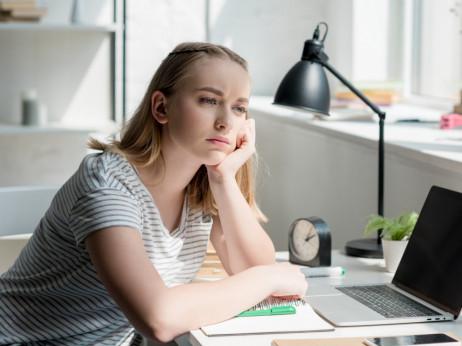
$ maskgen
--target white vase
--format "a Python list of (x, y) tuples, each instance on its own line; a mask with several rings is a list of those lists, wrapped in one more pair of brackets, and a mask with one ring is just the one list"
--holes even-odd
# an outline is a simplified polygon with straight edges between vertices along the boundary
[(394, 273), (396, 270), (399, 264), (408, 243), (408, 240), (392, 240), (382, 239), (382, 245), (385, 262), (386, 270), (389, 272)]

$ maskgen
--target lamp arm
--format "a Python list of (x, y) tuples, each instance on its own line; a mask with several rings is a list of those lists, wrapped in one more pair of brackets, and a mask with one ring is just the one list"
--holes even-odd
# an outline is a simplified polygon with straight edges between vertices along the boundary
[(323, 66), (327, 69), (345, 85), (357, 96), (368, 106), (378, 115), (380, 119), (384, 120), (385, 118), (385, 113), (382, 111), (374, 104), (367, 98), (347, 80), (335, 69), (326, 61), (320, 61)]
[[(386, 116), (385, 112), (382, 111), (367, 98), (357, 89), (349, 82), (325, 60), (321, 60), (317, 60), (336, 77), (345, 85), (368, 106), (379, 116), (379, 139), (378, 144), (379, 148), (378, 155), (379, 156), (378, 165), (378, 214), (382, 216), (384, 215), (383, 211), (384, 207), (384, 121)], [(377, 243), (380, 243), (380, 235), (378, 235)]]

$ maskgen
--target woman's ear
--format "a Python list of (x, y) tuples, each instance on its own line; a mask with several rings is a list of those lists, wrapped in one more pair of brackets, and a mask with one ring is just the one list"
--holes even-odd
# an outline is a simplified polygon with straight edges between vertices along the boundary
[(151, 109), (153, 117), (161, 124), (164, 124), (168, 122), (168, 120), (166, 112), (166, 96), (160, 91), (156, 91), (152, 94), (151, 101)]

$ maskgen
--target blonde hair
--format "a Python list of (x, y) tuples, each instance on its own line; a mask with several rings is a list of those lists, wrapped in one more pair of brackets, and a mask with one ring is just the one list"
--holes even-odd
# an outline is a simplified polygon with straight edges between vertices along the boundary
[[(142, 166), (147, 166), (151, 164), (156, 164), (159, 160), (163, 160), (161, 150), (161, 124), (156, 121), (152, 115), (151, 100), (152, 94), (156, 91), (160, 91), (168, 98), (174, 98), (180, 87), (183, 80), (188, 77), (191, 67), (196, 61), (205, 57), (227, 59), (237, 63), (248, 71), (247, 62), (236, 53), (224, 46), (199, 42), (189, 42), (180, 44), (164, 59), (155, 73), (141, 102), (134, 114), (121, 131), (120, 140), (112, 140), (108, 145), (91, 137), (88, 145), (91, 149), (116, 151), (132, 163)], [(188, 185), (188, 200), (191, 207), (212, 215), (218, 215), (218, 210), (209, 185), (206, 167), (202, 165)], [(256, 216), (261, 221), (266, 221), (266, 217), (259, 208), (255, 200), (255, 190), (256, 154), (253, 159), (249, 159), (238, 171), (236, 175), (236, 181), (243, 195)]]

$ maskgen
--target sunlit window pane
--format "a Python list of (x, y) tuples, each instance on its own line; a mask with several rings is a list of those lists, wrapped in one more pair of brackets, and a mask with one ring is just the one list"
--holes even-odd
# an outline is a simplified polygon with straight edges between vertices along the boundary
[(414, 14), (421, 17), (416, 19), (415, 34), (416, 43), (414, 54), (414, 60), (412, 92), (417, 95), (435, 97), (453, 101), (459, 101), (460, 90), (462, 89), (462, 54), (461, 50), (462, 44), (462, 1), (454, 0), (416, 0)]

